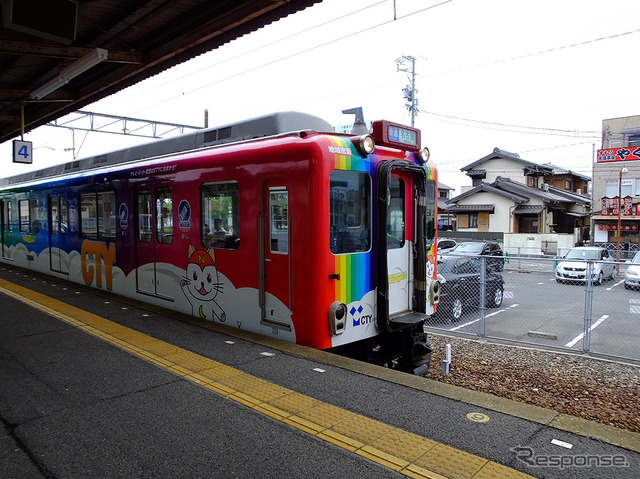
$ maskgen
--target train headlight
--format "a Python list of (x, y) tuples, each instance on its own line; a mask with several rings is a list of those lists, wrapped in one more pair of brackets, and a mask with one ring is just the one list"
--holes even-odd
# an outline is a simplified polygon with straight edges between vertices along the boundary
[(328, 313), (328, 317), (331, 336), (335, 336), (342, 333), (343, 333), (346, 327), (347, 309), (347, 305), (341, 302), (337, 301), (332, 303), (330, 307)]
[(440, 300), (441, 285), (440, 281), (431, 281), (429, 295), (430, 303), (433, 305), (439, 304)]
[(425, 147), (420, 150), (420, 155), (422, 163), (425, 164), (427, 163), (430, 157), (430, 152), (428, 148), (426, 147)]
[(356, 147), (358, 151), (364, 158), (373, 152), (375, 148), (375, 140), (370, 134), (366, 134), (361, 136), (354, 142)]

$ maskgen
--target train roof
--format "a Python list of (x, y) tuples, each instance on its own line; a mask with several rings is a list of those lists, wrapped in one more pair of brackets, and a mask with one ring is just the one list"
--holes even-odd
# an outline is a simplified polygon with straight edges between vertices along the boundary
[(275, 113), (243, 121), (210, 128), (206, 128), (190, 133), (94, 156), (6, 178), (0, 179), (0, 186), (16, 184), (47, 178), (51, 178), (77, 172), (113, 165), (141, 160), (169, 154), (194, 150), (201, 148), (252, 140), (267, 137), (308, 130), (320, 132), (333, 132), (332, 125), (318, 117), (304, 113), (289, 111)]

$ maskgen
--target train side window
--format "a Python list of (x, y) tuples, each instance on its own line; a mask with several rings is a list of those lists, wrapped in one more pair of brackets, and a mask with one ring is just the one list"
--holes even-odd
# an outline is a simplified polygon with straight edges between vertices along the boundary
[(115, 201), (115, 192), (104, 192), (102, 193), (98, 193), (97, 198), (97, 210), (99, 214), (98, 221), (98, 238), (109, 238), (111, 239), (116, 237), (116, 224)]
[(50, 234), (54, 236), (59, 234), (59, 216), (58, 197), (52, 194), (49, 198), (49, 230)]
[(173, 235), (172, 195), (170, 188), (160, 188), (157, 190), (156, 207), (157, 220), (156, 223), (156, 233), (158, 242), (168, 244), (172, 243)]
[(26, 232), (35, 234), (40, 232), (40, 223), (38, 215), (38, 204), (36, 199), (31, 199), (27, 200), (20, 200), (18, 206), (19, 206), (20, 224), (20, 232)]
[(388, 249), (397, 249), (403, 247), (405, 242), (405, 226), (406, 222), (405, 213), (405, 181), (399, 178), (391, 177), (389, 184), (390, 196), (389, 201), (387, 223), (387, 245)]
[(288, 222), (288, 192), (286, 187), (274, 187), (269, 189), (269, 237), (270, 251), (273, 253), (288, 253), (288, 239), (289, 235)]
[(65, 236), (67, 233), (68, 226), (67, 222), (68, 220), (66, 196), (49, 195), (49, 231), (52, 236), (58, 235)]
[(369, 174), (362, 172), (335, 170), (330, 174), (330, 251), (335, 254), (364, 252), (369, 251), (371, 244), (371, 178)]
[(29, 232), (30, 228), (29, 202), (30, 200), (19, 200), (18, 204), (19, 214), (20, 221), (19, 222), (19, 226), (20, 232)]
[(202, 244), (207, 248), (212, 247), (226, 249), (238, 249), (240, 242), (239, 192), (238, 182), (225, 182), (223, 183), (206, 183), (201, 186), (201, 234)]
[(38, 201), (35, 199), (30, 199), (29, 204), (31, 224), (31, 233), (40, 233), (40, 218), (38, 212)]
[(89, 238), (97, 239), (98, 231), (98, 217), (97, 213), (98, 209), (97, 202), (97, 198), (95, 193), (81, 194), (81, 231), (83, 236)]
[(429, 178), (426, 183), (426, 215), (425, 219), (426, 243), (426, 250), (429, 251), (435, 240), (436, 236), (436, 218), (437, 214), (435, 204), (437, 188), (436, 182)]
[(6, 232), (12, 231), (12, 222), (13, 224), (12, 209), (11, 202), (12, 201), (8, 200), (4, 203), (4, 231), (8, 231)]
[(102, 192), (100, 193), (89, 193), (81, 195), (81, 232), (84, 237), (95, 239), (112, 239), (116, 237), (115, 192)]
[(152, 240), (151, 226), (152, 202), (151, 192), (148, 190), (142, 190), (138, 192), (137, 200), (138, 204), (138, 238), (140, 242), (151, 242)]
[(59, 205), (60, 231), (60, 235), (66, 235), (68, 230), (68, 212), (67, 205), (66, 196), (59, 196)]

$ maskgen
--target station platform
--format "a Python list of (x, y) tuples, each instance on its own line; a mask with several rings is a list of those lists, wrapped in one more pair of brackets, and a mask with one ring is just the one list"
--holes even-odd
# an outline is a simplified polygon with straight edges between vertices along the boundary
[(207, 322), (72, 283), (0, 265), (0, 416), (4, 424), (0, 436), (0, 476), (6, 478), (135, 478), (139, 477), (224, 478), (480, 478), (636, 478), (640, 470), (640, 435), (456, 387)]

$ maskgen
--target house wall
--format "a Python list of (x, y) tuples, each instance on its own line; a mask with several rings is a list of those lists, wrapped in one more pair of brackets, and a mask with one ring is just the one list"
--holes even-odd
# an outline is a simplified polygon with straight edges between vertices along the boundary
[(526, 184), (526, 179), (522, 165), (509, 160), (498, 158), (494, 158), (479, 165), (474, 169), (484, 169), (486, 172), (486, 177), (482, 182), (489, 183), (494, 182), (498, 176), (503, 177), (510, 178), (515, 181)]
[[(584, 181), (577, 177), (569, 175), (559, 176), (545, 178), (544, 181), (550, 185), (559, 189), (566, 190), (574, 192), (578, 192), (586, 195), (588, 192), (588, 184)], [(567, 182), (569, 182), (571, 186), (567, 187)]]
[[(489, 193), (483, 192), (462, 200), (458, 202), (458, 205), (462, 205), (491, 204), (495, 205), (494, 213), (489, 215), (489, 220), (488, 231), (510, 231), (510, 209), (513, 205), (513, 202), (503, 197)], [(478, 231), (478, 228), (464, 228), (465, 231)], [(461, 230), (460, 223), (458, 223)]]

